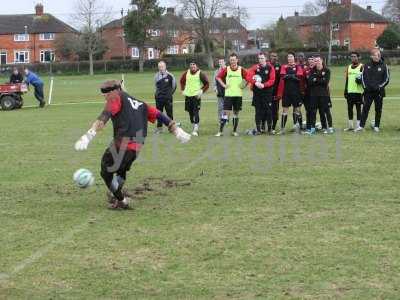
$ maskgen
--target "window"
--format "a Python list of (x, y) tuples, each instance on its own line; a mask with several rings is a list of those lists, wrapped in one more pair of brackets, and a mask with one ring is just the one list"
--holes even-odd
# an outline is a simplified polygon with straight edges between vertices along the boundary
[(29, 34), (15, 34), (14, 37), (14, 41), (21, 42), (25, 41), (29, 41)]
[(340, 25), (338, 23), (334, 23), (333, 25), (332, 23), (332, 30), (335, 31), (339, 31), (340, 29)]
[(188, 54), (189, 53), (189, 49), (187, 47), (183, 47), (182, 50), (182, 54)]
[(154, 59), (154, 49), (152, 48), (148, 48), (148, 59)]
[(167, 52), (167, 54), (179, 54), (179, 46), (175, 45), (176, 46), (172, 46), (168, 47)]
[(7, 51), (3, 50), (1, 51), (0, 52), (0, 65), (8, 64), (7, 63)]
[(55, 38), (55, 34), (53, 33), (42, 33), (39, 38), (41, 39), (39, 40), (54, 40)]
[(240, 31), (237, 29), (228, 29), (228, 33), (237, 33)]
[(137, 47), (133, 47), (132, 50), (132, 58), (139, 58), (139, 49)]
[(269, 47), (269, 43), (268, 42), (265, 42), (261, 43), (261, 48), (264, 49), (268, 49)]
[(54, 50), (41, 50), (40, 53), (40, 61), (43, 63), (53, 62), (55, 57), (54, 52)]
[(15, 51), (15, 63), (29, 63), (29, 51), (23, 50), (21, 51)]
[(149, 34), (153, 37), (159, 37), (160, 35), (160, 30), (156, 29), (157, 30), (149, 30)]
[(375, 24), (374, 23), (370, 23), (370, 28), (373, 29), (375, 28)]
[(238, 40), (233, 40), (232, 44), (235, 46), (238, 46), (240, 43), (240, 41)]
[(321, 32), (321, 26), (319, 25), (313, 25), (312, 28), (313, 32)]
[(331, 43), (332, 46), (340, 46), (340, 40), (332, 40)]
[(178, 37), (178, 31), (176, 30), (168, 30), (167, 32), (168, 36), (176, 38), (174, 37)]

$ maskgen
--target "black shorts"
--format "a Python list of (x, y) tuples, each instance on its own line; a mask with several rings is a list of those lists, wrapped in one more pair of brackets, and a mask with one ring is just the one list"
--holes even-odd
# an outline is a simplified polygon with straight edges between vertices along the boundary
[(362, 104), (363, 102), (363, 96), (362, 94), (350, 93), (347, 96), (347, 100), (349, 104)]
[(185, 97), (185, 111), (189, 112), (200, 111), (201, 105), (201, 98), (196, 97), (198, 96), (194, 96), (192, 97)]
[(292, 106), (296, 108), (301, 106), (303, 102), (303, 97), (301, 94), (297, 95), (292, 95), (288, 94), (290, 95), (284, 95), (282, 102), (282, 106), (286, 108), (290, 107)]
[(229, 111), (235, 111), (237, 112), (242, 110), (242, 97), (224, 97), (224, 110)]
[(261, 109), (265, 110), (268, 109), (272, 109), (272, 107), (273, 101), (272, 96), (253, 96), (252, 106), (253, 106), (257, 109)]
[(118, 151), (114, 146), (110, 146), (110, 147), (106, 149), (103, 155), (101, 162), (101, 170), (102, 174), (112, 174), (116, 173), (124, 177), (127, 171), (129, 171), (133, 162), (137, 159), (138, 154), (135, 150)]
[(331, 98), (328, 96), (311, 96), (310, 99), (310, 105), (311, 109), (315, 109), (326, 110), (330, 109), (332, 106)]

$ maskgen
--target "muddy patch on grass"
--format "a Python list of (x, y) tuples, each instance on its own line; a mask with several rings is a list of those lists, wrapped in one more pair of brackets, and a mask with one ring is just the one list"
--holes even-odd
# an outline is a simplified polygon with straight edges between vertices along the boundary
[(128, 188), (125, 189), (125, 194), (133, 199), (144, 199), (151, 195), (166, 195), (167, 190), (182, 187), (186, 187), (191, 185), (191, 181), (186, 180), (164, 179), (164, 178), (149, 177), (149, 178), (144, 179), (144, 181), (132, 189)]

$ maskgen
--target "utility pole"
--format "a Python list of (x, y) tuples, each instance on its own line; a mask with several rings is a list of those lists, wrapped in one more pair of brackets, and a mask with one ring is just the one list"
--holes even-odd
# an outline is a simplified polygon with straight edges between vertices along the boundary
[(329, 66), (331, 65), (332, 49), (333, 30), (333, 24), (331, 20), (329, 23), (329, 41), (328, 54), (328, 58), (327, 65)]
[(332, 49), (333, 31), (333, 25), (331, 12), (330, 1), (327, 1), (327, 13), (329, 24), (329, 39), (328, 52), (328, 56), (327, 65), (329, 66), (331, 65)]
[(123, 47), (122, 51), (123, 61), (126, 61), (126, 51), (125, 34), (125, 26), (124, 28), (125, 22), (124, 14), (124, 10), (122, 7), (121, 12), (122, 28), (122, 37), (121, 35), (122, 41), (122, 47)]

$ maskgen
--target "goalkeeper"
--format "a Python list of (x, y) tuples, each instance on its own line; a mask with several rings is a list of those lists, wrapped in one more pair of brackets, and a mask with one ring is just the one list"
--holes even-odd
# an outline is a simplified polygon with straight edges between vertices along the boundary
[(104, 82), (101, 86), (101, 91), (105, 98), (106, 102), (104, 109), (87, 133), (82, 136), (75, 144), (76, 151), (86, 150), (91, 140), (95, 137), (98, 132), (104, 128), (107, 122), (111, 119), (113, 126), (114, 138), (112, 143), (104, 152), (101, 162), (101, 175), (104, 181), (112, 195), (109, 200), (111, 209), (125, 209), (129, 208), (129, 200), (122, 194), (122, 188), (126, 179), (126, 174), (130, 169), (132, 164), (137, 158), (147, 135), (147, 127), (148, 121), (153, 123), (158, 120), (168, 127), (169, 131), (175, 135), (183, 144), (190, 140), (190, 135), (175, 125), (175, 122), (155, 108), (125, 93), (121, 88), (121, 82), (112, 80)]

